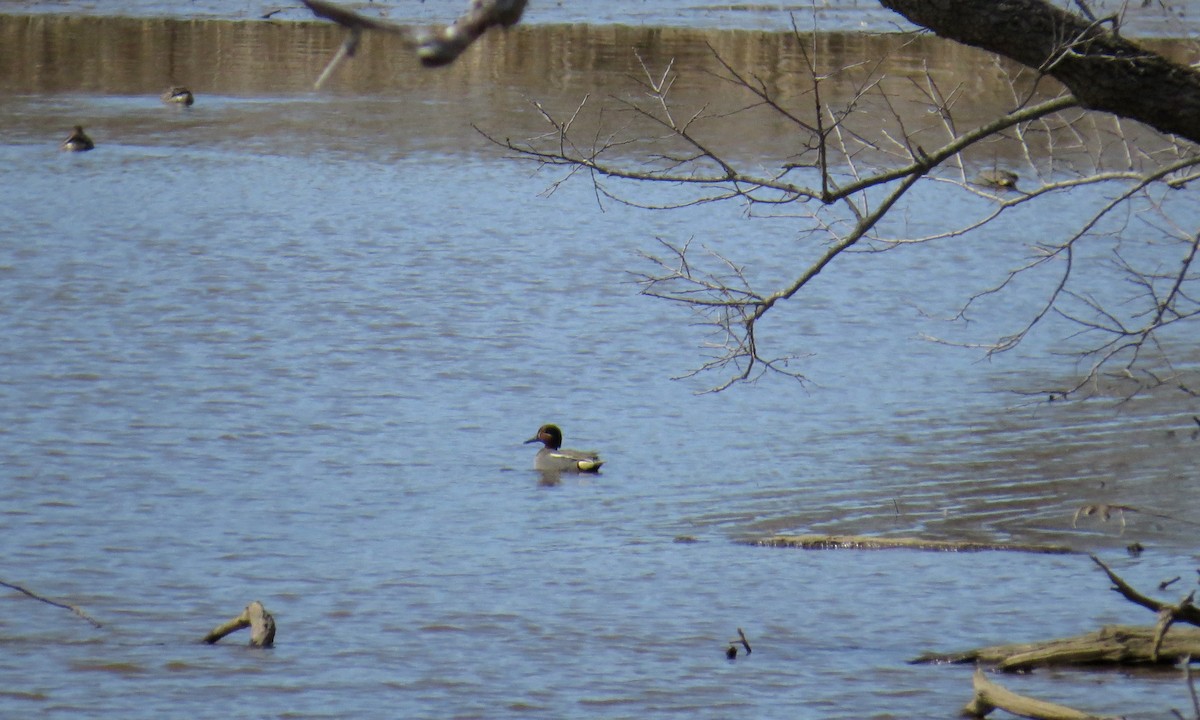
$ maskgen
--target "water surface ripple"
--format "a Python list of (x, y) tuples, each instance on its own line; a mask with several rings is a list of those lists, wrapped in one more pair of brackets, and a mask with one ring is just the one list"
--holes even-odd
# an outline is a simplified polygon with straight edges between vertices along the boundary
[[(13, 592), (0, 593), (0, 716), (61, 718), (628, 717), (953, 718), (970, 694), (970, 668), (906, 665), (918, 652), (1074, 634), (1104, 623), (1152, 620), (1115, 596), (1084, 556), (774, 551), (737, 542), (773, 532), (852, 532), (995, 540), (1052, 541), (1102, 553), (1141, 588), (1191, 570), (1192, 527), (1144, 514), (1071, 528), (1072, 513), (1084, 502), (1134, 503), (1190, 520), (1196, 507), (1194, 409), (1170, 396), (1127, 404), (1031, 402), (1005, 392), (1030, 374), (1051, 376), (1065, 369), (1040, 346), (982, 365), (975, 354), (915, 340), (926, 308), (952, 305), (1020, 255), (1028, 224), (1001, 228), (945, 254), (921, 249), (861, 258), (844, 274), (830, 270), (809, 303), (781, 313), (775, 339), (802, 341), (810, 385), (774, 379), (718, 395), (696, 395), (703, 383), (669, 379), (698, 362), (704, 334), (674, 307), (638, 296), (629, 274), (658, 237), (736, 239), (746, 262), (776, 273), (797, 242), (786, 222), (753, 220), (731, 205), (656, 214), (598, 202), (586, 181), (543, 193), (552, 178), (501, 156), (469, 128), (533, 127), (527, 96), (536, 71), (470, 69), (391, 85), (352, 75), (325, 95), (304, 89), (338, 40), (324, 29), (285, 30), (280, 52), (225, 79), (215, 70), (191, 112), (157, 104), (158, 77), (114, 65), (72, 88), (59, 71), (11, 82), (0, 95), (0, 499), (5, 555), (0, 578), (85, 608), (103, 629)], [(1189, 705), (1177, 674), (1038, 673), (1004, 680), (1014, 688), (1105, 714)], [(546, 421), (561, 423), (570, 444), (599, 447), (609, 461), (602, 475), (539, 485), (525, 438)], [(250, 651), (237, 635), (212, 648), (198, 638), (258, 598), (280, 625), (274, 650)], [(564, 105), (588, 87), (616, 88), (631, 67), (600, 35), (597, 66), (545, 78)], [(44, 51), (24, 20), (4, 22), (0, 54), (9, 68)], [(99, 148), (86, 154), (60, 154), (56, 142), (75, 121), (94, 129)], [(785, 139), (770, 128), (733, 129), (741, 153)], [(728, 663), (722, 651), (739, 626), (750, 636), (755, 653)], [(908, 211), (915, 218), (952, 207), (936, 193)], [(1122, 546), (1137, 539), (1151, 551), (1126, 559)], [(103, 32), (140, 34), (139, 26), (115, 23)], [(646, 188), (644, 200), (666, 199), (669, 188)]]

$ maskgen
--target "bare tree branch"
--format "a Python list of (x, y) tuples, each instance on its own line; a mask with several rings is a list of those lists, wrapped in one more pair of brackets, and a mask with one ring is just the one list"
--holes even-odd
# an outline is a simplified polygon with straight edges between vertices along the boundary
[[(657, 238), (663, 253), (644, 255), (652, 270), (636, 274), (643, 294), (681, 304), (698, 312), (714, 333), (704, 345), (711, 357), (687, 376), (714, 370), (729, 372), (716, 391), (771, 371), (806, 380), (790, 363), (800, 354), (770, 355), (760, 342), (758, 323), (779, 304), (793, 298), (843, 255), (942, 241), (976, 232), (1003, 216), (1080, 188), (1103, 188), (1109, 198), (1065, 237), (1031, 240), (1028, 258), (991, 286), (968, 297), (953, 319), (966, 323), (973, 308), (1011, 291), (1020, 277), (1049, 275), (1043, 299), (1008, 332), (988, 343), (949, 343), (981, 348), (989, 355), (1014, 349), (1051, 318), (1075, 329), (1066, 339), (1088, 366), (1077, 383), (1055, 393), (1071, 394), (1095, 383), (1110, 365), (1128, 380), (1147, 357), (1165, 358), (1160, 332), (1200, 315), (1195, 267), (1200, 230), (1171, 219), (1168, 193), (1200, 178), (1200, 157), (1189, 141), (1200, 141), (1200, 75), (1120, 36), (1120, 17), (1095, 18), (1082, 3), (1078, 15), (1041, 0), (881, 0), (882, 5), (947, 38), (999, 53), (1024, 65), (1010, 75), (1011, 109), (990, 119), (963, 121), (964, 87), (940, 84), (930, 70), (905, 80), (927, 106), (924, 114), (903, 113), (882, 58), (864, 59), (830, 71), (822, 70), (815, 36), (801, 35), (793, 17), (791, 34), (810, 81), (794, 102), (751, 69), (737, 67), (712, 48), (715, 80), (742, 90), (748, 100), (731, 111), (706, 104), (686, 109), (671, 96), (678, 78), (673, 62), (653, 69), (640, 57), (636, 96), (596, 100), (587, 95), (565, 115), (532, 101), (548, 130), (534, 138), (512, 139), (475, 129), (514, 156), (560, 173), (544, 191), (550, 195), (572, 178), (587, 176), (598, 206), (611, 202), (663, 210), (733, 200), (754, 213), (797, 218), (797, 235), (809, 252), (808, 263), (775, 289), (760, 289), (749, 269), (711, 245)], [(347, 40), (317, 82), (323, 82), (343, 58), (353, 55), (365, 30), (399, 33), (427, 66), (449, 63), (490, 28), (518, 23), (526, 0), (471, 0), (467, 11), (449, 26), (414, 30), (359, 15), (326, 0), (302, 0), (315, 13), (348, 28)], [(748, 168), (724, 149), (710, 128), (734, 114), (763, 111), (795, 130), (791, 153), (772, 167)], [(987, 206), (977, 215), (901, 237), (898, 208), (912, 189), (924, 182), (958, 187)], [(1112, 243), (1110, 268), (1120, 272), (1131, 295), (1121, 305), (1097, 295), (1086, 282), (1096, 263), (1090, 249), (1100, 239)], [(1120, 251), (1133, 219), (1174, 242), (1156, 263)], [(980, 168), (977, 156), (994, 141), (1016, 146), (1026, 167), (1019, 174), (1005, 167)], [(1120, 119), (1130, 118), (1177, 137), (1148, 150)], [(669, 200), (626, 190), (644, 182), (667, 184), (679, 191)], [(1175, 376), (1148, 371), (1136, 384), (1165, 382)], [(579, 128), (584, 117), (597, 123), (587, 134)], [(863, 130), (865, 108), (876, 122)], [(836, 78), (839, 101), (828, 91)], [(1052, 88), (1060, 81), (1071, 93)]]
[(918, 25), (932, 30), (940, 36), (1003, 55), (1055, 78), (1070, 90), (1084, 107), (1136, 120), (1162, 131), (1200, 143), (1200, 72), (1173, 62), (1120, 36), (1117, 17), (1097, 21), (1071, 13), (1043, 0), (957, 0), (953, 2), (933, 2), (929, 0), (880, 0), (881, 5), (897, 12)]

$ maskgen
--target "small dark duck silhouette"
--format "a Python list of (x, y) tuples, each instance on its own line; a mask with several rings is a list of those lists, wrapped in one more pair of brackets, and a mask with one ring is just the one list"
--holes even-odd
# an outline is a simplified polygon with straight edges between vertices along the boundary
[(163, 103), (181, 105), (187, 107), (193, 106), (194, 100), (194, 95), (188, 88), (180, 86), (173, 86), (161, 94), (160, 98)]
[(94, 149), (94, 143), (83, 130), (82, 126), (76, 125), (70, 135), (61, 143), (60, 148), (66, 151), (88, 151)]

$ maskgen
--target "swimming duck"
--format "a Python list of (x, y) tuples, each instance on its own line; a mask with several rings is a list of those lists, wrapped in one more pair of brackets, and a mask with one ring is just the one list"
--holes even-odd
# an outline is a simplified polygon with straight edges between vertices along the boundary
[(85, 133), (82, 126), (76, 125), (70, 135), (61, 143), (60, 148), (67, 151), (86, 151), (91, 150), (95, 147), (93, 142)]
[(543, 472), (575, 472), (594, 473), (598, 472), (603, 462), (594, 451), (580, 451), (561, 448), (562, 440), (561, 430), (554, 424), (546, 424), (539, 428), (536, 435), (524, 443), (542, 442), (544, 446), (535, 457), (534, 469)]
[(163, 92), (160, 97), (163, 102), (169, 104), (179, 104), (189, 108), (194, 102), (194, 97), (192, 93), (188, 88), (180, 86), (174, 86)]
[(1019, 176), (1014, 172), (1007, 170), (996, 168), (982, 170), (976, 180), (976, 184), (994, 189), (1009, 190), (1017, 190), (1016, 186)]

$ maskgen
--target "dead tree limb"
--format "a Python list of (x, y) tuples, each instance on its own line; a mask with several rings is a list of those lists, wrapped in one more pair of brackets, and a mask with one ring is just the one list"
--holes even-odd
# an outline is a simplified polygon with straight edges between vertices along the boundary
[[(962, 653), (944, 654), (927, 653), (915, 659), (913, 663), (936, 662), (962, 663), (981, 662), (992, 664), (1003, 671), (1025, 671), (1042, 666), (1133, 665), (1165, 665), (1200, 656), (1200, 609), (1192, 603), (1194, 593), (1190, 593), (1177, 604), (1164, 603), (1141, 594), (1092, 554), (1091, 559), (1106, 573), (1113, 585), (1112, 589), (1130, 601), (1157, 613), (1157, 622), (1153, 627), (1108, 626), (1086, 635), (1040, 642), (990, 646)], [(1178, 628), (1168, 635), (1168, 631), (1175, 622), (1186, 623), (1197, 627)]]
[(1194, 608), (1192, 601), (1195, 593), (1192, 591), (1182, 600), (1178, 606), (1168, 606), (1158, 612), (1158, 621), (1155, 626), (1155, 632), (1154, 645), (1152, 649), (1152, 657), (1156, 660), (1166, 633), (1170, 627), (1178, 618), (1178, 610), (1181, 608)]
[(1044, 0), (957, 0), (953, 2), (932, 2), (928, 0), (881, 0), (881, 4), (940, 36), (1005, 56), (1061, 81), (1084, 107), (1143, 122), (1152, 128), (1200, 143), (1200, 71), (1171, 61), (1120, 36), (1117, 17), (1097, 21), (1067, 11)]
[(67, 609), (88, 622), (98, 629), (103, 625), (78, 607), (74, 605), (53, 600), (40, 595), (29, 590), (21, 586), (3, 581), (0, 581), (0, 585), (16, 590), (32, 598), (56, 607)]
[(1174, 605), (1156, 600), (1143, 595), (1133, 588), (1096, 556), (1090, 555), (1091, 559), (1105, 572), (1114, 586), (1113, 590), (1121, 594), (1127, 599), (1160, 615), (1165, 612), (1172, 616), (1171, 622), (1181, 621), (1195, 626), (1200, 627), (1200, 609), (1193, 605), (1191, 593), (1179, 603)]
[(1200, 698), (1197, 694), (1191, 669), (1191, 657), (1187, 656), (1181, 660), (1184, 667), (1184, 671), (1185, 681), (1187, 685), (1193, 708), (1193, 717), (1200, 720)]
[(1065, 706), (1024, 696), (1011, 691), (989, 680), (981, 669), (977, 668), (973, 678), (974, 697), (963, 709), (963, 714), (975, 717), (984, 717), (993, 710), (998, 708), (1019, 716), (1041, 720), (1088, 720), (1096, 716)]
[(1026, 672), (1040, 667), (1139, 666), (1161, 666), (1171, 665), (1188, 656), (1200, 657), (1200, 630), (1181, 626), (1161, 639), (1161, 644), (1155, 647), (1159, 639), (1155, 626), (1105, 626), (1099, 630), (1076, 636), (1036, 642), (997, 645), (950, 653), (925, 653), (911, 660), (910, 664), (942, 663), (957, 664), (982, 663), (1006, 672)]
[(265, 608), (261, 602), (256, 600), (247, 605), (240, 615), (210, 631), (204, 638), (205, 643), (214, 644), (229, 634), (246, 627), (251, 627), (252, 631), (249, 645), (256, 647), (269, 647), (273, 645), (276, 627), (273, 617)]

